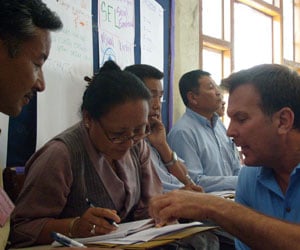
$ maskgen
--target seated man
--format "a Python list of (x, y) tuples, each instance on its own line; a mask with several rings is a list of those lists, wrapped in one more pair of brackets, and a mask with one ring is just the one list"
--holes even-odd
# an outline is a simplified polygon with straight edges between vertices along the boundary
[(225, 108), (226, 102), (224, 100), (224, 96), (221, 92), (220, 96), (222, 101), (221, 100), (221, 105), (219, 107), (216, 111), (217, 114), (219, 115), (221, 120), (223, 119), (225, 112)]
[(164, 191), (166, 192), (175, 189), (184, 188), (198, 191), (202, 191), (201, 187), (194, 185), (188, 174), (188, 172), (181, 160), (177, 159), (176, 153), (172, 151), (167, 142), (165, 128), (161, 120), (161, 102), (163, 95), (163, 90), (161, 80), (163, 77), (163, 73), (155, 67), (144, 64), (135, 64), (125, 68), (125, 71), (129, 71), (139, 77), (150, 91), (152, 95), (150, 106), (149, 119), (151, 130), (151, 134), (147, 137), (147, 141), (150, 147), (151, 161), (152, 159), (163, 185)]
[(177, 152), (180, 157), (184, 159), (190, 175), (195, 183), (202, 186), (206, 192), (229, 190), (234, 190), (237, 183), (237, 176), (241, 167), (238, 154), (235, 146), (231, 139), (226, 134), (226, 129), (216, 113), (215, 112), (220, 106), (222, 101), (220, 93), (213, 79), (211, 78), (209, 73), (201, 70), (195, 70), (186, 73), (181, 78), (179, 83), (180, 93), (183, 101), (186, 106), (186, 111), (173, 127), (168, 135), (168, 141), (171, 148)]

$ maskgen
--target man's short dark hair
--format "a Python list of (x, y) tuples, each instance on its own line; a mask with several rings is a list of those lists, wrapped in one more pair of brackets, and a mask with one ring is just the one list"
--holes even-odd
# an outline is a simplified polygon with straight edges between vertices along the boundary
[(227, 78), (223, 80), (221, 85), (227, 89), (230, 95), (237, 87), (247, 84), (253, 85), (260, 97), (260, 106), (263, 113), (267, 115), (271, 116), (284, 107), (289, 107), (294, 113), (294, 128), (300, 129), (300, 77), (298, 73), (285, 66), (277, 64), (261, 64), (245, 70), (242, 70), (232, 74)]
[(145, 78), (152, 78), (160, 80), (163, 78), (164, 74), (158, 69), (150, 65), (144, 64), (133, 64), (135, 65), (127, 66), (124, 70), (132, 73), (138, 77), (139, 77), (143, 82)]
[(0, 7), (0, 40), (2, 40), (7, 47), (9, 52), (10, 56), (15, 56), (18, 50), (19, 45), (23, 42), (29, 39), (34, 36), (37, 27), (43, 29), (45, 29), (53, 31), (62, 28), (62, 23), (59, 17), (53, 12), (40, 0), (1, 0)]
[(194, 92), (198, 90), (199, 86), (199, 79), (203, 77), (204, 76), (210, 76), (210, 73), (199, 69), (200, 70), (196, 70), (190, 71), (186, 73), (180, 78), (179, 83), (179, 88), (182, 99), (186, 107), (187, 105), (188, 107), (188, 102), (187, 93), (190, 91)]

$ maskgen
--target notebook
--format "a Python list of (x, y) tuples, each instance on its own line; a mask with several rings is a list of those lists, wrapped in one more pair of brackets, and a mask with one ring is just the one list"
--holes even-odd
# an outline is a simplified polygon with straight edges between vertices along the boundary
[[(173, 224), (158, 228), (155, 227), (155, 223), (153, 219), (144, 219), (146, 220), (141, 220), (119, 224), (119, 228), (112, 232), (104, 235), (95, 236), (91, 237), (83, 238), (76, 238), (75, 240), (84, 244), (96, 244), (100, 243), (119, 244), (131, 244), (139, 242), (146, 242), (157, 237), (182, 230), (190, 227), (201, 226), (202, 224), (201, 222), (181, 223)], [(60, 245), (56, 241), (51, 245), (56, 246)]]

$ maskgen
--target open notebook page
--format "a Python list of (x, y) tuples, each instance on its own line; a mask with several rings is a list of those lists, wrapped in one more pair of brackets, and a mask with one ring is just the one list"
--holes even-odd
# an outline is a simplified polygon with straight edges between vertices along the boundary
[(113, 239), (109, 239), (92, 242), (89, 243), (94, 244), (101, 243), (120, 244), (132, 244), (140, 242), (146, 242), (151, 240), (159, 236), (165, 235), (171, 233), (172, 233), (188, 228), (198, 226), (200, 226), (204, 223), (198, 222), (191, 222), (189, 223), (184, 223), (168, 225), (160, 228), (153, 227), (134, 233), (122, 238)]
[[(148, 228), (153, 227), (155, 224), (153, 219), (144, 219), (146, 220), (141, 220), (119, 224), (119, 228), (112, 232), (107, 234), (84, 238), (79, 238), (73, 239), (83, 244), (96, 241), (107, 240), (119, 238), (123, 238), (126, 236), (145, 229)], [(59, 246), (60, 244), (56, 242), (52, 242), (52, 246)]]

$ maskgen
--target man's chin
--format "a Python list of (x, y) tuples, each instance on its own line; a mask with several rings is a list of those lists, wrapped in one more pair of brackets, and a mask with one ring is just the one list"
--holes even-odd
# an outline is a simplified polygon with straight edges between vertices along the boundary
[(148, 116), (148, 118), (149, 122), (150, 120), (150, 125), (151, 123), (151, 119), (154, 118), (159, 119), (160, 121), (161, 117), (158, 115), (152, 115)]
[(258, 166), (262, 165), (256, 160), (258, 159), (255, 159), (248, 157), (245, 156), (243, 160), (243, 164), (249, 166)]
[(0, 111), (2, 112), (9, 116), (14, 117), (18, 116), (21, 112), (23, 107), (23, 105), (18, 105), (20, 106), (15, 106), (6, 110)]

